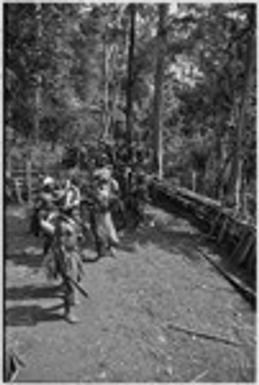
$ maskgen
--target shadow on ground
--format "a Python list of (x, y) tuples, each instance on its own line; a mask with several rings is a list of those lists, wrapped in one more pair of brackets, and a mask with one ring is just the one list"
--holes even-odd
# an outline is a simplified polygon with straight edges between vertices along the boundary
[(41, 266), (43, 261), (43, 256), (40, 254), (31, 253), (27, 253), (20, 251), (22, 252), (17, 252), (10, 254), (7, 255), (7, 260), (17, 265), (22, 265), (26, 266), (30, 268), (37, 268)]
[(175, 227), (169, 230), (166, 225), (159, 223), (154, 226), (146, 225), (134, 231), (128, 232), (124, 236), (122, 241), (131, 252), (135, 251), (133, 244), (136, 243), (144, 247), (149, 244), (152, 243), (159, 247), (161, 249), (165, 251), (173, 254), (177, 250), (181, 252), (181, 254), (185, 256), (192, 261), (197, 261), (197, 262), (201, 260), (200, 256), (195, 252), (194, 243), (197, 242), (198, 234), (192, 231), (189, 226), (184, 230), (175, 230)]
[[(253, 281), (248, 272), (229, 263), (229, 254), (222, 245), (218, 245), (207, 239), (198, 229), (196, 225), (191, 225), (191, 221), (187, 218), (185, 219), (176, 214), (172, 214), (171, 220), (167, 220), (163, 224), (163, 220), (159, 220), (160, 212), (156, 215), (158, 219), (157, 223), (151, 226), (148, 224), (134, 231), (128, 232), (125, 235), (123, 241), (126, 245), (132, 245), (136, 242), (143, 247), (151, 243), (152, 243), (163, 250), (172, 254), (180, 252), (182, 256), (190, 261), (197, 263), (201, 262), (203, 258), (198, 248), (205, 248), (209, 256), (216, 256), (218, 264), (226, 271), (236, 276), (245, 284), (253, 288)], [(208, 269), (213, 271), (216, 269), (212, 265), (208, 265)]]
[(36, 287), (33, 285), (24, 285), (26, 286), (18, 287), (11, 287), (6, 289), (5, 292), (5, 300), (9, 300), (13, 301), (18, 300), (30, 300), (34, 299), (51, 298), (60, 298), (61, 296), (61, 289), (62, 289), (61, 285), (57, 286), (51, 286), (53, 287), (48, 286)]
[(11, 326), (15, 327), (22, 326), (35, 326), (41, 322), (46, 322), (57, 321), (64, 318), (56, 312), (63, 307), (63, 303), (59, 305), (57, 305), (47, 308), (43, 308), (38, 305), (14, 306), (6, 309), (5, 314), (5, 326)]

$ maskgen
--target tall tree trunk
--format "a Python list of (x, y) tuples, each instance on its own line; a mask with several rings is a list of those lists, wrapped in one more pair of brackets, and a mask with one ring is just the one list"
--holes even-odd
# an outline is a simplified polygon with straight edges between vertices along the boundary
[[(34, 140), (37, 147), (39, 144), (40, 127), (42, 98), (42, 76), (40, 71), (39, 69), (36, 75), (35, 98), (35, 107), (34, 130)], [(39, 60), (41, 56), (42, 46), (41, 48), (42, 36), (42, 4), (38, 3), (37, 5), (36, 3), (36, 11), (37, 33), (37, 54)]]
[(245, 74), (244, 85), (241, 104), (240, 108), (237, 114), (237, 126), (236, 147), (234, 164), (235, 186), (235, 199), (236, 211), (239, 212), (242, 208), (242, 169), (243, 165), (242, 142), (243, 134), (245, 129), (246, 121), (246, 116), (247, 104), (249, 100), (249, 93), (251, 89), (251, 85), (253, 76), (253, 60), (255, 53), (255, 43), (254, 34), (251, 30), (249, 40), (247, 45)]
[[(218, 175), (220, 174), (221, 166), (221, 162), (222, 156), (221, 151), (222, 153), (221, 146), (222, 130), (221, 128), (222, 122), (221, 118), (220, 113), (216, 107), (215, 110), (215, 117), (214, 115), (215, 123), (215, 151), (214, 155), (215, 155), (215, 171), (216, 178), (214, 179), (218, 180)], [(216, 199), (220, 199), (220, 194), (221, 186), (219, 183), (215, 183), (215, 192), (214, 196)]]
[(36, 109), (35, 116), (34, 125), (35, 129), (34, 134), (35, 145), (38, 146), (39, 144), (40, 127), (41, 113), (41, 75), (38, 74), (36, 77), (36, 82), (37, 82), (35, 90), (35, 105)]
[(118, 47), (115, 43), (112, 48), (111, 55), (111, 63), (112, 73), (111, 80), (112, 88), (111, 97), (112, 99), (111, 104), (111, 108), (110, 129), (110, 135), (113, 140), (114, 138), (114, 128), (116, 120), (116, 116), (118, 100), (119, 92), (119, 86), (116, 77), (117, 66), (118, 56)]
[(109, 48), (107, 43), (106, 30), (106, 28), (104, 33), (103, 40), (103, 82), (104, 86), (103, 105), (103, 137), (107, 139), (109, 135)]
[(134, 59), (135, 37), (135, 33), (136, 11), (136, 4), (129, 4), (130, 20), (130, 36), (129, 40), (128, 59), (128, 71), (127, 94), (127, 99), (126, 122), (126, 133), (128, 152), (128, 157), (130, 161), (132, 154), (132, 148), (131, 148), (133, 125), (133, 96), (134, 76), (133, 72), (134, 66)]
[(161, 116), (162, 116), (163, 94), (162, 96), (164, 73), (165, 59), (166, 37), (165, 22), (168, 8), (168, 4), (160, 4), (158, 7), (159, 12), (159, 16), (157, 38), (156, 70), (155, 77), (155, 92), (154, 96), (153, 119), (153, 135), (154, 145), (153, 164), (154, 172), (157, 173), (159, 179), (163, 179), (163, 138), (162, 121)]

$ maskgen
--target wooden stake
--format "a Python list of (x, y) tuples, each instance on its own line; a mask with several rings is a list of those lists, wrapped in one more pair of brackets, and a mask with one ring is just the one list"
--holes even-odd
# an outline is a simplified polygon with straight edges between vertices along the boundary
[(224, 237), (227, 227), (228, 222), (228, 220), (229, 222), (228, 217), (226, 217), (223, 219), (223, 223), (221, 228), (219, 232), (218, 238), (217, 239), (217, 243), (221, 243), (223, 241)]
[(236, 257), (239, 250), (240, 252), (240, 248), (242, 248), (242, 247), (245, 243), (245, 241), (247, 237), (250, 234), (247, 232), (245, 232), (239, 241), (236, 247), (230, 257), (229, 260), (231, 262), (236, 260)]
[(246, 242), (244, 250), (240, 255), (237, 260), (237, 262), (239, 266), (243, 264), (244, 263), (249, 252), (254, 242), (254, 240), (253, 235), (252, 237), (250, 233), (247, 241), (248, 242)]

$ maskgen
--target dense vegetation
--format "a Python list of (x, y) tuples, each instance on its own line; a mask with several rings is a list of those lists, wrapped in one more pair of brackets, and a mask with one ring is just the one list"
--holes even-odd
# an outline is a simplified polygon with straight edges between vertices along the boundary
[(173, 178), (175, 182), (222, 201), (242, 211), (245, 206), (248, 193), (255, 198), (256, 159), (256, 4), (180, 4), (176, 7), (163, 4), (105, 4), (101, 5), (85, 4), (26, 4), (10, 3), (4, 5), (5, 83), (5, 122), (6, 154), (15, 153), (18, 158), (22, 153), (36, 157), (39, 161), (61, 156), (66, 146), (81, 150), (83, 144), (95, 143), (101, 137), (116, 143), (124, 144), (130, 158), (137, 149), (142, 149), (147, 171), (157, 173), (160, 178)]

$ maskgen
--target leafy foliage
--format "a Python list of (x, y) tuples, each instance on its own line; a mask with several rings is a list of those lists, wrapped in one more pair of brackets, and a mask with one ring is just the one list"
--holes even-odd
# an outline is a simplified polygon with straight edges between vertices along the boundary
[[(33, 143), (37, 118), (39, 122), (40, 141), (51, 143), (52, 147), (69, 145), (80, 150), (82, 143), (98, 143), (98, 138), (102, 135), (104, 118), (108, 121), (109, 137), (120, 143), (125, 137), (127, 106), (127, 58), (130, 22), (128, 4), (96, 4), (74, 3), (32, 4), (10, 3), (4, 5), (5, 75), (6, 126), (13, 127), (15, 137), (29, 138)], [(164, 171), (166, 177), (178, 177), (190, 187), (191, 173), (195, 171), (204, 182), (197, 185), (198, 191), (216, 197), (229, 194), (233, 197), (232, 179), (237, 180), (236, 170), (237, 133), (247, 80), (248, 66), (252, 73), (245, 110), (245, 122), (241, 130), (241, 140), (242, 178), (243, 189), (254, 193), (256, 173), (256, 146), (255, 19), (256, 9), (254, 4), (183, 4), (174, 9), (170, 8), (165, 21), (166, 42), (163, 89), (163, 112), (159, 123), (163, 125)], [(154, 80), (156, 57), (156, 37), (159, 12), (157, 4), (136, 4), (136, 33), (132, 86), (132, 148), (142, 148), (148, 169), (152, 171), (153, 121)], [(250, 43), (251, 56), (247, 59), (247, 48)], [(104, 49), (106, 53), (106, 66), (104, 71)]]

